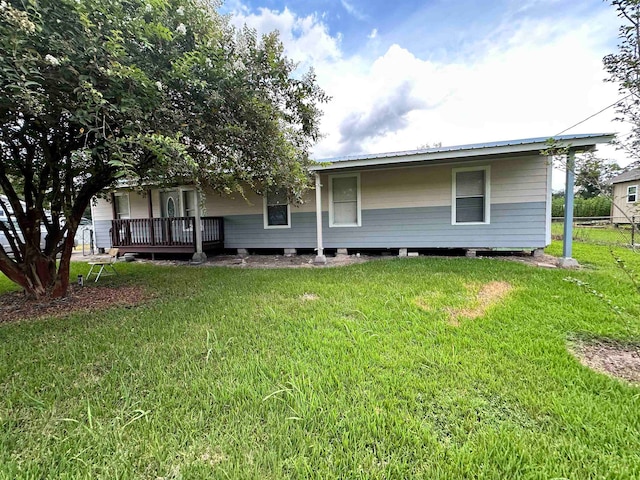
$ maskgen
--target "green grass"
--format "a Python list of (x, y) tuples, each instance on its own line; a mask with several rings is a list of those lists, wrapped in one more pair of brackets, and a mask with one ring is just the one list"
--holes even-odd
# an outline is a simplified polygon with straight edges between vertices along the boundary
[[(159, 296), (146, 305), (0, 326), (0, 478), (185, 478), (427, 478), (640, 478), (640, 389), (582, 367), (565, 349), (571, 338), (601, 336), (630, 342), (640, 339), (640, 302), (622, 271), (616, 267), (606, 247), (576, 243), (575, 256), (587, 266), (579, 272), (540, 269), (496, 259), (392, 259), (337, 269), (258, 270), (121, 264), (122, 276), (105, 278), (105, 284), (143, 284)], [(476, 320), (462, 320), (460, 327), (449, 326), (446, 309), (470, 304), (465, 284), (507, 281), (515, 287), (507, 299)], [(640, 255), (620, 249), (628, 265), (640, 272)], [(595, 290), (624, 311), (621, 315), (589, 290)], [(431, 310), (418, 307), (416, 299), (433, 299)], [(564, 279), (570, 276), (589, 284), (587, 289)], [(561, 247), (554, 243), (549, 252), (558, 253)], [(87, 267), (76, 263), (74, 275)]]
[[(614, 227), (610, 225), (574, 225), (573, 232), (573, 239), (579, 242), (600, 244), (601, 245), (610, 245), (627, 246), (631, 244), (632, 236), (631, 228), (627, 225), (622, 225), (618, 227)], [(563, 222), (552, 222), (552, 235), (556, 238), (562, 238), (563, 232)], [(636, 233), (634, 240), (635, 244), (640, 244), (640, 235)]]

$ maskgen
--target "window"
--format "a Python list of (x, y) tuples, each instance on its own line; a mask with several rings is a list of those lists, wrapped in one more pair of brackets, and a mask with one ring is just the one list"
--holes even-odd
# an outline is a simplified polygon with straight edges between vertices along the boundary
[(182, 202), (184, 210), (183, 215), (185, 217), (196, 217), (196, 210), (195, 191), (191, 190), (182, 190), (182, 197), (183, 202)]
[(630, 203), (635, 203), (637, 200), (638, 187), (636, 184), (635, 186), (631, 186), (627, 187), (627, 202)]
[(167, 208), (166, 206), (167, 217), (172, 217), (170, 218), (176, 217), (176, 210), (174, 198), (170, 197), (167, 200)]
[(264, 198), (264, 228), (290, 228), (291, 224), (290, 212), (290, 208), (287, 196), (285, 191), (275, 190), (266, 194)]
[(360, 175), (340, 175), (330, 176), (329, 207), (329, 227), (346, 227), (361, 226)]
[(114, 211), (116, 219), (130, 219), (131, 217), (130, 212), (129, 193), (114, 193)]
[(480, 167), (461, 168), (453, 169), (452, 208), (452, 224), (488, 224), (490, 217), (489, 184), (490, 167), (486, 166)]

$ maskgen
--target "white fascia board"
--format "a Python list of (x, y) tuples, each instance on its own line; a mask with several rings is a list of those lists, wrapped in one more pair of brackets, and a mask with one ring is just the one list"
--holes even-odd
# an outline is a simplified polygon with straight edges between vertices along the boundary
[[(412, 163), (429, 161), (448, 160), (463, 160), (486, 156), (518, 154), (536, 152), (550, 148), (546, 141), (530, 143), (469, 148), (464, 148), (457, 150), (453, 147), (439, 151), (414, 154), (401, 153), (381, 154), (379, 156), (359, 159), (337, 161), (326, 165), (309, 166), (309, 171), (321, 171), (374, 166)], [(598, 144), (610, 142), (616, 135), (610, 134), (606, 134), (599, 136), (590, 136), (582, 138), (578, 137), (569, 139), (562, 139), (557, 141), (557, 147), (569, 147), (579, 149), (587, 147), (591, 148)]]

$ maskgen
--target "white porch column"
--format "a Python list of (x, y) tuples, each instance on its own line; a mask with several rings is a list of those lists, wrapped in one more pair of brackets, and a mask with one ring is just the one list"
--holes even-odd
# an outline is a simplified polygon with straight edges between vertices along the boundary
[(567, 155), (566, 168), (565, 199), (564, 225), (563, 240), (563, 255), (559, 261), (559, 266), (567, 268), (575, 267), (579, 266), (578, 262), (572, 257), (573, 214), (574, 204), (575, 168), (575, 152), (572, 148)]
[(193, 262), (201, 263), (205, 261), (207, 257), (203, 250), (203, 243), (201, 219), (201, 202), (200, 193), (197, 189), (194, 193), (196, 206), (195, 211), (195, 224), (194, 229), (195, 247), (195, 251), (192, 258)]
[(324, 254), (322, 224), (322, 203), (320, 174), (316, 172), (315, 175), (315, 183), (316, 205), (317, 250), (317, 254), (314, 260), (314, 263), (319, 264), (326, 264), (327, 260)]

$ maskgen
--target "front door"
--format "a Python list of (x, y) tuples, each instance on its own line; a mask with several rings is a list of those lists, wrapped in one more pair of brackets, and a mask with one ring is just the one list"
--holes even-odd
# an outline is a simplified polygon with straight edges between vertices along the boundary
[(170, 191), (164, 191), (160, 192), (161, 212), (161, 216), (164, 218), (171, 218), (180, 216), (180, 196), (178, 190), (174, 190)]
[(179, 244), (184, 242), (184, 228), (183, 221), (176, 217), (181, 217), (180, 200), (179, 190), (171, 190), (169, 191), (160, 191), (161, 217), (168, 220), (162, 221), (162, 241), (166, 244)]

